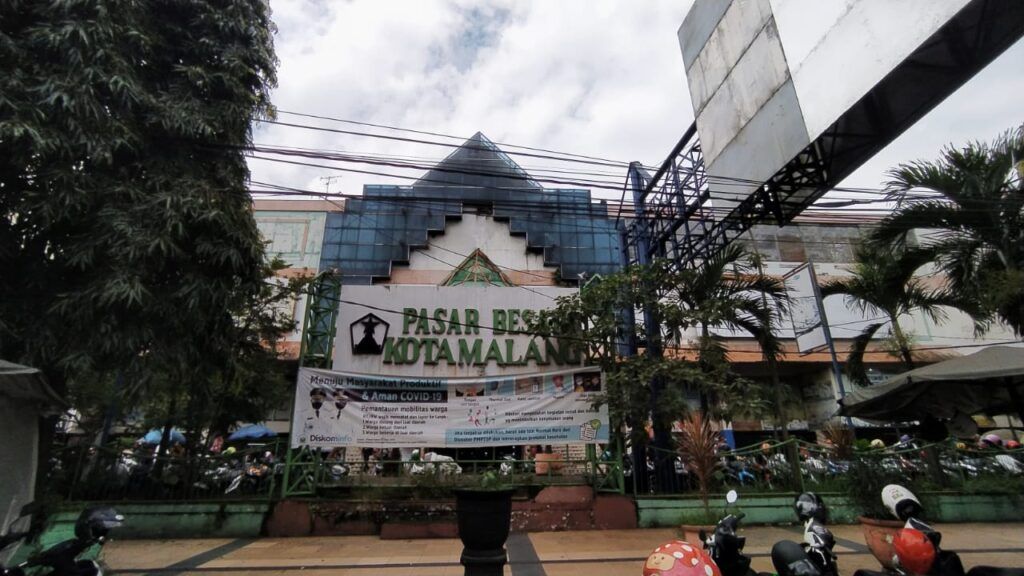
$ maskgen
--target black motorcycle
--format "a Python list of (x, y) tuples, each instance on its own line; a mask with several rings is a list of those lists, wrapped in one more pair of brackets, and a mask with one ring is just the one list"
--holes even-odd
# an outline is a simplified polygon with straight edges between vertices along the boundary
[(1024, 568), (1001, 568), (986, 566), (976, 566), (969, 571), (965, 570), (959, 557), (955, 552), (940, 549), (942, 534), (920, 519), (923, 508), (916, 496), (904, 487), (894, 484), (883, 487), (882, 496), (883, 503), (895, 517), (905, 522), (904, 528), (899, 532), (894, 540), (895, 553), (893, 560), (896, 567), (894, 572), (881, 572), (866, 570), (857, 570), (853, 576), (890, 576), (894, 574), (901, 576), (1024, 576)]
[(804, 492), (796, 497), (794, 501), (794, 511), (798, 519), (804, 523), (804, 536), (801, 545), (808, 558), (817, 568), (822, 576), (839, 576), (837, 557), (834, 551), (835, 540), (833, 535), (826, 525), (828, 518), (828, 510), (826, 504), (815, 492)]
[(833, 550), (835, 543), (834, 537), (826, 526), (827, 518), (827, 508), (823, 500), (814, 492), (806, 492), (797, 496), (794, 502), (794, 510), (799, 520), (804, 521), (804, 535), (803, 542), (799, 544), (791, 541), (780, 541), (772, 547), (771, 556), (774, 567), (779, 576), (838, 576), (837, 557)]
[[(123, 524), (125, 518), (110, 507), (97, 507), (84, 510), (76, 521), (74, 533), (75, 537), (33, 554), (26, 560), (15, 566), (0, 566), (0, 576), (23, 576), (30, 571), (34, 574), (58, 576), (102, 576), (103, 571), (100, 565), (92, 560), (78, 560), (79, 556), (96, 544), (103, 545), (110, 530)], [(0, 551), (30, 536), (30, 531), (16, 531), (9, 529), (0, 539)], [(34, 513), (34, 507), (30, 505), (23, 508), (18, 518), (11, 525)]]
[[(737, 515), (728, 514), (718, 522), (712, 534), (708, 536), (702, 529), (700, 536), (703, 546), (719, 568), (722, 576), (756, 576), (756, 572), (750, 568), (751, 559), (743, 553), (746, 538), (737, 535), (737, 529), (741, 520), (745, 515), (741, 513)], [(735, 490), (730, 490), (726, 497), (727, 505), (733, 504), (739, 499)]]

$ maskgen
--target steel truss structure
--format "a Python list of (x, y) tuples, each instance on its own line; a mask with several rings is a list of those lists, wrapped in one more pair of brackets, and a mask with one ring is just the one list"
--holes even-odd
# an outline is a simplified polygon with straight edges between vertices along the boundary
[(641, 264), (653, 258), (666, 258), (679, 267), (691, 267), (723, 248), (759, 222), (773, 222), (781, 227), (791, 222), (800, 212), (896, 138), (1017, 41), (1024, 36), (1024, 2), (997, 0), (973, 0), (910, 54), (819, 135), (806, 148), (765, 182), (719, 183), (723, 188), (732, 184), (756, 186), (754, 191), (726, 214), (712, 212), (711, 194), (717, 183), (708, 181), (694, 123), (652, 177), (639, 163), (631, 164), (628, 185), (632, 190), (637, 218), (626, 227), (624, 252), (626, 264)]
[(833, 185), (826, 162), (818, 144), (812, 144), (775, 175), (723, 217), (713, 213), (710, 184), (706, 173), (700, 144), (694, 123), (653, 176), (638, 163), (630, 164), (627, 184), (632, 190), (636, 218), (626, 226), (624, 237), (626, 264), (645, 264), (656, 258), (667, 259), (678, 267), (691, 267), (719, 251), (758, 223), (769, 220), (783, 227)]

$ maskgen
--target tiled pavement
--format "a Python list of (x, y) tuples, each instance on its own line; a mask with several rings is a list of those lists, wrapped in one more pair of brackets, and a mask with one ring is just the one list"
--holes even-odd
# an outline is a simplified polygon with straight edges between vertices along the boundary
[[(381, 540), (376, 537), (351, 537), (264, 538), (253, 540), (224, 539), (116, 541), (106, 545), (104, 559), (114, 574), (192, 575), (241, 574), (305, 576), (337, 575), (364, 576), (407, 574), (430, 576), (462, 575), (463, 571), (458, 562), (462, 544), (457, 540)], [(508, 544), (510, 563), (505, 570), (506, 576), (601, 576), (640, 575), (643, 561), (653, 548), (677, 536), (673, 529), (559, 532), (512, 535)], [(981, 564), (1024, 567), (1024, 524), (959, 524), (941, 526), (944, 547), (959, 552), (966, 567)], [(851, 574), (858, 568), (878, 569), (877, 563), (867, 552), (858, 526), (833, 526), (842, 573)], [(755, 570), (771, 571), (768, 553), (773, 543), (782, 539), (800, 539), (800, 527), (751, 527), (743, 530)]]

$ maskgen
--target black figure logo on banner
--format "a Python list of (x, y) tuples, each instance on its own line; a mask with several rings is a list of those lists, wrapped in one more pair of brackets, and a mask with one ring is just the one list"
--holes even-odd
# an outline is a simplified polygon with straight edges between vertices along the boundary
[(387, 336), (389, 324), (374, 314), (368, 314), (353, 322), (350, 326), (350, 332), (353, 354), (378, 355), (383, 352), (383, 344)]

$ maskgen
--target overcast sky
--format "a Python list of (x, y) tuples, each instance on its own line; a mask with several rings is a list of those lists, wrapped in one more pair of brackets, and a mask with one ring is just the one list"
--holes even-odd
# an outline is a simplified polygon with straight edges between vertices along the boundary
[[(570, 1), (374, 0), (272, 0), (280, 65), (274, 103), (279, 109), (470, 137), (479, 130), (494, 141), (658, 165), (693, 120), (676, 33), (691, 2)], [(847, 186), (880, 187), (885, 169), (901, 161), (932, 157), (945, 143), (990, 138), (1024, 120), (1020, 99), (1024, 91), (1024, 44), (1018, 43), (846, 181)], [(438, 159), (448, 153), (446, 148), (274, 126), (259, 126), (255, 134), (256, 143)], [(329, 183), (331, 193), (359, 194), (364, 183), (410, 183), (400, 180), (251, 160), (252, 180), (317, 191), (325, 190), (324, 176), (343, 176)], [(523, 168), (540, 167), (592, 171), (594, 167), (517, 157)], [(352, 126), (280, 115), (279, 121), (361, 130)], [(611, 173), (597, 177), (621, 183), (626, 170), (597, 168)], [(346, 165), (352, 168), (381, 171), (381, 167)], [(614, 192), (595, 192), (595, 196), (618, 197)]]

